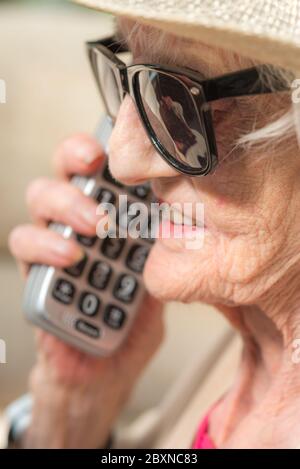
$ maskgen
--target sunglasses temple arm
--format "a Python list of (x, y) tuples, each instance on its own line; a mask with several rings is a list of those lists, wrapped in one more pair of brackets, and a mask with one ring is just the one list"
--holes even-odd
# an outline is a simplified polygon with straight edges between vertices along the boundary
[(201, 84), (208, 102), (224, 98), (263, 94), (275, 92), (288, 91), (289, 87), (278, 79), (277, 83), (271, 87), (266, 83), (263, 82), (262, 77), (262, 70), (260, 71), (259, 67), (256, 67), (232, 73), (212, 79), (205, 80)]

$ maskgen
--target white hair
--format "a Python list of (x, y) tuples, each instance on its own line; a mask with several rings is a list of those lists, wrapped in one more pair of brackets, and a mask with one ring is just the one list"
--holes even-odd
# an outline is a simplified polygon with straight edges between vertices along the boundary
[[(248, 149), (255, 147), (276, 146), (281, 142), (291, 140), (292, 137), (297, 137), (298, 143), (300, 148), (300, 103), (292, 102), (292, 82), (296, 78), (293, 72), (271, 65), (265, 65), (260, 75), (260, 79), (275, 89), (278, 82), (287, 85), (291, 92), (278, 93), (278, 110), (273, 121), (261, 127), (255, 125), (257, 124), (255, 117), (252, 126), (252, 130), (240, 134), (233, 145), (234, 149), (241, 147)], [(128, 43), (139, 44), (139, 50), (147, 50), (147, 57), (151, 59), (151, 54), (154, 54), (156, 49), (164, 50), (165, 55), (171, 63), (180, 63), (183, 67), (185, 64), (185, 58), (180, 53), (180, 48), (175, 44), (186, 43), (195, 44), (195, 41), (170, 34), (150, 26), (146, 26), (132, 20), (125, 19), (117, 20), (119, 28), (124, 30), (124, 35)], [(216, 48), (216, 54), (220, 54), (224, 60), (224, 64), (225, 72), (255, 66), (262, 65), (260, 63), (248, 58), (240, 56), (233, 52)]]
[[(247, 147), (259, 144), (261, 145), (270, 143), (271, 140), (275, 144), (295, 136), (297, 137), (299, 148), (300, 146), (300, 103), (299, 103), (292, 99), (293, 91), (292, 84), (295, 78), (294, 73), (288, 70), (273, 66), (265, 66), (263, 74), (259, 78), (266, 83), (272, 88), (276, 89), (275, 84), (279, 82), (287, 86), (290, 90), (289, 95), (289, 99), (285, 99), (279, 98), (278, 101), (280, 117), (273, 120), (269, 123), (260, 128), (256, 128), (250, 132), (244, 135), (241, 135), (236, 143)], [(280, 109), (280, 105), (283, 107)]]

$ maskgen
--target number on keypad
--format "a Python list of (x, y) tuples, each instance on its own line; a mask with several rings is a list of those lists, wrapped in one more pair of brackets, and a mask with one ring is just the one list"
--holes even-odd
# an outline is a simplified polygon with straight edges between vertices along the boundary
[(127, 274), (123, 274), (121, 275), (120, 275), (114, 288), (114, 296), (119, 300), (128, 303), (132, 302), (137, 288), (137, 280), (131, 275)]
[(90, 285), (97, 289), (101, 290), (105, 289), (108, 283), (111, 276), (112, 270), (111, 268), (106, 262), (102, 261), (98, 261), (93, 264), (89, 276), (89, 281)]
[(128, 254), (126, 261), (126, 265), (132, 270), (140, 274), (143, 270), (145, 262), (149, 253), (149, 249), (145, 246), (136, 244), (132, 246)]
[(88, 316), (95, 316), (99, 310), (100, 302), (97, 296), (89, 292), (83, 292), (80, 298), (79, 305), (79, 306), (82, 313)]
[(106, 308), (104, 314), (103, 319), (106, 324), (110, 327), (114, 329), (120, 329), (124, 323), (124, 322), (126, 318), (126, 313), (119, 307), (115, 305), (111, 304), (108, 304)]
[(121, 253), (125, 244), (125, 239), (113, 238), (106, 237), (101, 247), (101, 252), (107, 257), (111, 259), (117, 259)]
[(56, 282), (53, 289), (52, 294), (55, 299), (67, 305), (72, 303), (75, 293), (75, 286), (70, 282), (62, 278), (58, 278)]

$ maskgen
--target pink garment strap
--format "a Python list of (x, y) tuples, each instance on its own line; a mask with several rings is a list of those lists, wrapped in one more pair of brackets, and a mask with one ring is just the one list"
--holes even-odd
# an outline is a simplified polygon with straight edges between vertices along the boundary
[(193, 443), (192, 449), (216, 449), (214, 442), (212, 440), (209, 435), (209, 418), (213, 408), (212, 408), (205, 417), (202, 421), (197, 431), (196, 436)]

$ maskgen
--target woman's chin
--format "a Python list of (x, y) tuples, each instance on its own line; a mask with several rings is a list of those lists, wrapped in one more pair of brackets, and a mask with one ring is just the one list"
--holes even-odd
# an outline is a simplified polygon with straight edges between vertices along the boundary
[[(147, 291), (156, 298), (165, 301), (174, 301), (189, 302), (191, 297), (192, 292), (191, 288), (196, 287), (188, 280), (191, 276), (185, 276), (184, 272), (187, 270), (183, 268), (184, 264), (188, 268), (189, 263), (184, 254), (184, 252), (171, 249), (165, 243), (158, 239), (151, 250), (146, 263), (143, 276)], [(187, 282), (183, 281), (187, 278)]]
[(176, 300), (176, 286), (172, 286), (172, 270), (176, 269), (176, 263), (173, 258), (172, 253), (158, 240), (152, 248), (148, 257), (143, 274), (145, 285), (148, 292), (156, 298), (165, 301), (169, 301)]
[(151, 250), (146, 263), (143, 276), (147, 291), (156, 298), (164, 302), (171, 301), (179, 301), (185, 303), (189, 303), (199, 301), (211, 304), (222, 302), (223, 296), (226, 300), (226, 284), (219, 282), (212, 282), (212, 278), (219, 278), (215, 267), (217, 267), (211, 259), (212, 255), (209, 249), (195, 251), (183, 249), (176, 249), (174, 244), (164, 240), (158, 239)]

